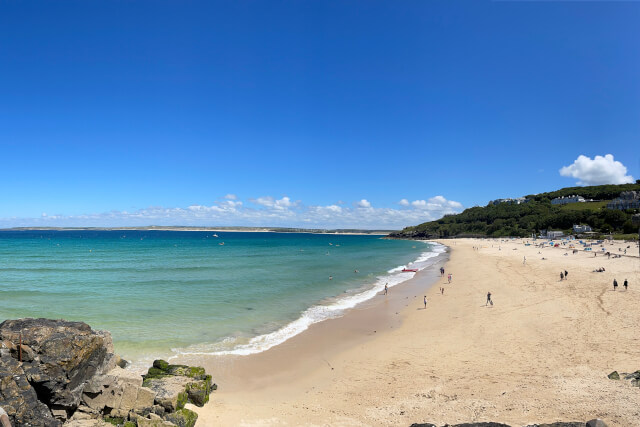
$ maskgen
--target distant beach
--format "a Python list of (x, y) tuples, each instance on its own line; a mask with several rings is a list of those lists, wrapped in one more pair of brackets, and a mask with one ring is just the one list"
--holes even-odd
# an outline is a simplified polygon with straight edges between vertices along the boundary
[[(416, 422), (450, 423), (476, 421), (497, 421), (519, 425), (531, 423), (603, 418), (610, 426), (637, 426), (640, 418), (640, 390), (627, 382), (607, 379), (610, 371), (631, 372), (640, 369), (640, 349), (637, 344), (637, 326), (640, 322), (640, 262), (637, 243), (607, 242), (587, 250), (577, 242), (542, 247), (523, 239), (458, 239), (439, 242), (450, 247), (450, 258), (416, 274), (413, 279), (353, 309), (343, 317), (312, 325), (307, 331), (278, 346), (256, 355), (184, 359), (201, 363), (219, 379), (220, 388), (206, 407), (197, 409), (204, 425), (409, 425)], [(615, 277), (620, 285), (627, 278), (630, 288), (613, 290), (612, 282)], [(493, 305), (485, 304), (488, 291), (492, 294)], [(445, 275), (440, 278), (439, 264), (445, 267)], [(423, 294), (429, 300), (423, 309)], [(568, 279), (559, 278), (567, 270)], [(603, 266), (606, 272), (593, 272)]]
[(335, 235), (376, 235), (385, 236), (396, 230), (366, 230), (344, 229), (315, 229), (272, 227), (208, 227), (186, 226), (143, 226), (137, 227), (132, 227), (16, 227), (0, 229), (0, 231), (101, 231), (188, 231), (211, 232), (248, 232), (252, 233), (261, 232), (284, 233), (334, 234)]

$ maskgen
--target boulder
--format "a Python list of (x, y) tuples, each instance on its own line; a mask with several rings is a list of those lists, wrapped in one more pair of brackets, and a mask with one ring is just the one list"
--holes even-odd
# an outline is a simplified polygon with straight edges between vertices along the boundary
[(174, 424), (179, 427), (193, 427), (197, 421), (198, 415), (194, 412), (188, 409), (184, 408), (176, 411), (165, 416), (164, 419)]
[(617, 371), (612, 371), (608, 376), (609, 379), (614, 380), (620, 380), (620, 377)]
[(30, 385), (34, 388), (39, 400), (50, 407), (55, 406), (61, 416), (61, 411), (72, 412), (80, 405), (83, 386), (95, 375), (108, 371), (115, 366), (111, 336), (108, 332), (94, 331), (85, 323), (60, 320), (25, 318), (27, 319), (7, 320), (0, 324), (0, 340), (12, 342), (14, 349), (10, 350), (11, 357), (18, 359), (21, 353), (23, 363), (22, 368)]
[(184, 365), (172, 365), (163, 360), (155, 360), (152, 366), (144, 377), (143, 386), (151, 388), (156, 394), (156, 403), (161, 405), (170, 412), (183, 408), (186, 402), (190, 402), (197, 406), (201, 407), (208, 402), (211, 391), (218, 387), (212, 383), (211, 376), (206, 374), (204, 368)]
[(186, 391), (187, 385), (192, 382), (191, 378), (178, 376), (169, 376), (167, 377), (150, 379), (150, 380), (145, 379), (144, 386), (149, 388), (155, 393), (155, 403), (164, 407), (167, 412), (172, 412), (183, 408), (188, 401), (188, 394)]
[(606, 423), (603, 420), (599, 419), (592, 419), (586, 423), (586, 427), (607, 427)]
[(27, 425), (43, 427), (49, 427), (60, 426), (62, 423), (54, 418), (48, 407), (43, 403), (39, 401), (36, 392), (27, 380), (27, 378), (19, 362), (8, 356), (0, 357), (0, 406), (6, 411), (10, 421), (13, 426)]
[(135, 411), (141, 411), (154, 405), (155, 393), (148, 388), (142, 387), (142, 377), (135, 373), (123, 369), (119, 367), (116, 367), (104, 375), (94, 377), (91, 381), (87, 383), (82, 396), (84, 404), (88, 407), (98, 411), (110, 411), (111, 414), (115, 409), (120, 413), (127, 413), (132, 410)]
[(623, 377), (627, 380), (630, 380), (632, 386), (640, 387), (640, 370), (629, 374), (624, 374), (625, 376)]
[(154, 414), (150, 414), (148, 418), (138, 418), (137, 423), (138, 427), (175, 427), (176, 425), (168, 421), (164, 420), (158, 416)]
[(85, 419), (81, 420), (71, 420), (65, 423), (64, 427), (113, 427), (113, 425), (104, 421), (100, 419)]

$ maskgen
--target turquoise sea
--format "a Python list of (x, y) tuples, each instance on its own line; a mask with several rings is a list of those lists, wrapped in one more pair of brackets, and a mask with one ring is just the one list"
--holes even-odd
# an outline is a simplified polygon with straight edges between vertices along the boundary
[(84, 231), (0, 231), (0, 320), (25, 317), (61, 318), (86, 322), (95, 329), (107, 329), (112, 333), (116, 351), (126, 359), (137, 361), (180, 354), (249, 354), (266, 350), (301, 332), (313, 323), (342, 314), (348, 309), (380, 292), (386, 283), (393, 286), (412, 277), (413, 273), (401, 273), (402, 267), (423, 268), (429, 259), (444, 251), (438, 244), (384, 239), (380, 236), (289, 233), (203, 232), (191, 231)]

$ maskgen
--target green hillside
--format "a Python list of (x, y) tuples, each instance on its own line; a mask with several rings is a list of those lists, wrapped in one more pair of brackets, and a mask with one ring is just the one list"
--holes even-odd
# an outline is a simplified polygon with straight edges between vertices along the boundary
[[(470, 208), (457, 215), (449, 215), (437, 220), (406, 228), (389, 236), (399, 238), (436, 238), (482, 236), (494, 237), (509, 236), (526, 237), (545, 229), (562, 230), (568, 233), (574, 224), (585, 224), (591, 226), (596, 233), (637, 234), (637, 228), (632, 222), (632, 214), (638, 213), (638, 209), (622, 211), (606, 209), (606, 202), (617, 197), (624, 191), (640, 191), (640, 182), (635, 184), (611, 185), (563, 188), (557, 191), (526, 196), (528, 203), (518, 204), (500, 203), (502, 204)], [(579, 194), (587, 199), (598, 200), (593, 202), (567, 204), (562, 206), (550, 204), (552, 198)]]

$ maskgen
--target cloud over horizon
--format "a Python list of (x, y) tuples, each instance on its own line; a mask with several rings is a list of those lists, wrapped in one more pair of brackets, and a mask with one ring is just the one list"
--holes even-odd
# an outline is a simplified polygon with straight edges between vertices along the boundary
[(562, 167), (559, 171), (561, 176), (572, 177), (578, 179), (577, 185), (583, 186), (596, 185), (633, 183), (634, 179), (631, 175), (627, 175), (627, 168), (620, 162), (614, 160), (613, 154), (607, 154), (603, 156), (596, 155), (593, 159), (583, 155), (579, 155), (572, 165)]
[(341, 206), (337, 203), (325, 206), (317, 205), (305, 205), (300, 201), (292, 201), (287, 195), (279, 199), (269, 196), (248, 199), (248, 203), (244, 203), (234, 195), (228, 195), (211, 205), (191, 205), (184, 208), (180, 207), (168, 208), (160, 206), (154, 206), (130, 212), (126, 211), (115, 211), (100, 213), (76, 215), (51, 215), (44, 212), (39, 218), (0, 218), (0, 228), (28, 226), (78, 227), (87, 226), (99, 227), (169, 225), (180, 226), (230, 226), (275, 227), (372, 229), (398, 229), (437, 219), (446, 214), (460, 212), (463, 208), (462, 204), (439, 195), (428, 199), (410, 202), (403, 198), (400, 203), (404, 207), (399, 209), (373, 206), (370, 201), (363, 199), (354, 202), (352, 207)]

